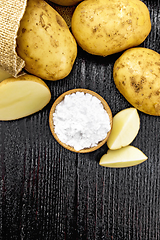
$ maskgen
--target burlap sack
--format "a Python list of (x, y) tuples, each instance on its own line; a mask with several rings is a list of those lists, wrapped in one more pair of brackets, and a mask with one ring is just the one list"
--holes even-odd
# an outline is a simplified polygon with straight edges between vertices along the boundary
[(16, 39), (17, 33), (19, 26), (20, 21), (23, 16), (26, 6), (27, 0), (0, 0), (0, 66), (5, 70), (11, 74), (11, 75), (16, 77), (20, 71), (21, 71), (25, 64), (23, 60), (19, 57), (18, 56), (15, 49), (16, 47)]
[[(16, 39), (20, 21), (22, 18), (27, 4), (27, 0), (0, 0), (0, 66), (4, 70), (11, 74), (12, 76), (16, 77), (20, 75), (23, 67), (25, 66), (25, 62), (17, 55), (16, 50)], [(60, 13), (67, 23), (70, 28), (71, 21), (71, 19), (74, 9), (74, 7), (63, 7), (50, 3), (51, 6)]]

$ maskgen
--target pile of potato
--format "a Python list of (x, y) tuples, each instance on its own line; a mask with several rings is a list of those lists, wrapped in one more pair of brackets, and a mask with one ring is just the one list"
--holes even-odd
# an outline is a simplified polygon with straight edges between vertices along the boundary
[[(159, 83), (160, 79), (159, 75), (160, 71), (160, 55), (154, 51), (146, 48), (135, 47), (142, 43), (147, 37), (151, 30), (151, 24), (150, 15), (147, 7), (141, 0), (83, 0), (50, 0), (53, 2), (63, 6), (67, 6), (77, 4), (71, 20), (71, 28), (70, 30), (65, 21), (57, 11), (44, 0), (28, 0), (25, 13), (21, 21), (17, 36), (17, 53), (25, 62), (25, 70), (29, 73), (19, 78), (0, 82), (0, 89), (3, 89), (4, 97), (10, 95), (11, 87), (15, 84), (17, 90), (15, 95), (0, 103), (0, 120), (11, 120), (20, 118), (31, 114), (43, 108), (49, 101), (51, 96), (50, 91), (42, 79), (54, 81), (62, 79), (69, 75), (72, 69), (77, 56), (77, 44), (84, 50), (93, 55), (105, 56), (124, 51), (120, 58), (115, 63), (113, 73), (115, 84), (118, 89), (125, 98), (136, 108), (145, 113), (160, 116), (160, 87)], [(43, 86), (46, 90), (44, 96), (39, 89), (39, 96), (34, 100), (35, 108), (30, 111), (23, 111), (22, 115), (19, 107), (19, 113), (13, 115), (8, 113), (10, 108), (15, 109), (17, 105), (12, 103), (18, 102), (24, 108), (30, 108), (26, 100), (28, 94), (35, 95), (32, 87), (35, 83)], [(25, 98), (21, 97), (20, 93), (24, 84), (28, 84), (28, 92)], [(45, 100), (39, 105), (37, 101), (40, 101), (40, 96)]]

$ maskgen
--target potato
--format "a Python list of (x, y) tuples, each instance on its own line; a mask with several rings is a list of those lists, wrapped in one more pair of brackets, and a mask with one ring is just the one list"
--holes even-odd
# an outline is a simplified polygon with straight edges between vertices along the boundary
[(113, 72), (114, 81), (117, 88), (120, 92), (126, 99), (129, 103), (139, 110), (147, 114), (151, 115), (160, 116), (160, 55), (156, 52), (150, 49), (136, 47), (138, 48), (133, 48), (125, 51), (117, 60), (114, 65)]
[(51, 98), (51, 94), (49, 89), (47, 85), (39, 78), (31, 75), (26, 74), (17, 78), (12, 77), (5, 80), (0, 83), (0, 120), (6, 121), (7, 120), (13, 120), (21, 118), (32, 114), (42, 109), (49, 102)]
[(10, 77), (12, 76), (6, 71), (1, 68), (3, 67), (0, 67), (0, 82)]
[(42, 0), (29, 0), (27, 6), (25, 13), (20, 23), (17, 40), (17, 52), (20, 57), (25, 60), (25, 69), (30, 73), (39, 77), (43, 79), (50, 80), (57, 80), (62, 79), (68, 75), (72, 69), (75, 60), (77, 55), (77, 46), (76, 42), (67, 25), (63, 18), (48, 4)]
[(107, 154), (104, 154), (101, 158), (99, 164), (100, 165), (105, 167), (116, 168), (129, 167), (134, 166), (143, 162), (147, 160), (148, 158), (142, 151), (135, 147), (129, 145), (123, 148), (116, 150), (108, 150)]
[(113, 123), (111, 133), (107, 141), (107, 146), (108, 144), (109, 149), (115, 150), (128, 145), (134, 140), (138, 133), (140, 126), (140, 120), (139, 115), (136, 109), (134, 108), (127, 108), (117, 113), (113, 118)]
[(83, 0), (50, 0), (50, 1), (55, 3), (59, 5), (66, 6), (70, 6), (75, 5)]
[(111, 0), (88, 0), (80, 3), (76, 8), (72, 17), (72, 32), (78, 43), (82, 48), (89, 53), (96, 55), (105, 56), (122, 51), (131, 47), (136, 46), (142, 43), (146, 38), (150, 32), (151, 28), (151, 24), (149, 12), (147, 7), (144, 3), (139, 0)]

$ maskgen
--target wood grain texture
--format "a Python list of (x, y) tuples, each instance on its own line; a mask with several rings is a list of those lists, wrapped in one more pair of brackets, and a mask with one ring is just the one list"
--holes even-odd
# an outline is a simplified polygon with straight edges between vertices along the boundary
[[(117, 90), (114, 85), (112, 73), (113, 64), (120, 54), (116, 54), (105, 58), (90, 55), (78, 48), (78, 56), (72, 71), (68, 78), (55, 82), (46, 82), (51, 90), (52, 98), (49, 104), (41, 111), (31, 116), (16, 121), (0, 122), (0, 162), (1, 178), (0, 217), (0, 239), (19, 240), (17, 239), (34, 240), (40, 239), (47, 240), (132, 240), (160, 240), (160, 234), (160, 118), (147, 115), (140, 112), (141, 125), (139, 133), (132, 145), (142, 150), (148, 157), (147, 161), (137, 166), (123, 169), (112, 169), (99, 166), (100, 157), (108, 150), (106, 144), (95, 152), (84, 154), (74, 153), (69, 151), (58, 144), (51, 134), (48, 121), (50, 108), (55, 100), (64, 92), (74, 88), (86, 88), (95, 91), (105, 99), (111, 108), (113, 115), (130, 105)], [(152, 23), (152, 31), (142, 46), (148, 47), (160, 53), (160, 1), (145, 0), (150, 11)]]

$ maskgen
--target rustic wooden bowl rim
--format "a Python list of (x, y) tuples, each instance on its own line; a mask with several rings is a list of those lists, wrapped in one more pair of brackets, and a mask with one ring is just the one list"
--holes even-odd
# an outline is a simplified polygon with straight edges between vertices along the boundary
[(108, 133), (105, 139), (104, 139), (97, 144), (97, 146), (89, 148), (87, 148), (77, 151), (72, 147), (60, 141), (55, 132), (54, 131), (53, 114), (57, 105), (63, 100), (66, 95), (69, 95), (73, 93), (80, 92), (88, 93), (98, 98), (102, 103), (104, 108), (107, 112), (109, 116), (111, 127), (112, 129), (112, 113), (110, 108), (106, 101), (98, 94), (96, 92), (86, 89), (80, 88), (76, 88), (78, 89), (72, 89), (66, 92), (65, 92), (56, 99), (51, 108), (49, 116), (49, 123), (50, 129), (54, 137), (60, 145), (61, 145), (65, 148), (73, 152), (82, 153), (87, 153), (92, 152), (98, 149), (107, 142), (107, 140), (110, 134), (111, 130)]

